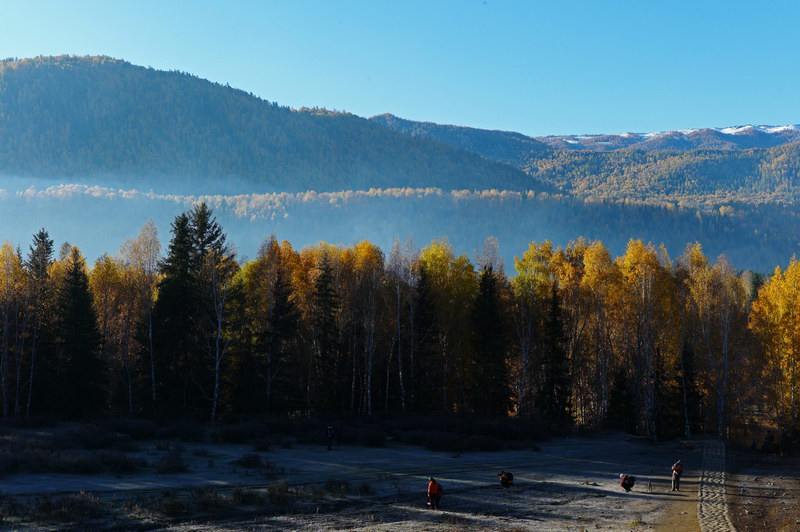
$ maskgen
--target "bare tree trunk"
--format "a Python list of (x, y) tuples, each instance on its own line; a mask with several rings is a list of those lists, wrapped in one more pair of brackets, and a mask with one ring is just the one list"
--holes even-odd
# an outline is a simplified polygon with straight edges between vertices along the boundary
[(514, 315), (513, 322), (519, 343), (520, 353), (520, 372), (517, 387), (518, 409), (518, 416), (523, 418), (529, 416), (528, 399), (529, 384), (528, 379), (530, 371), (530, 357), (532, 338), (533, 325), (532, 308), (528, 306), (524, 300), (525, 295), (521, 295), (518, 308)]
[(384, 412), (389, 412), (390, 374), (391, 376), (391, 364), (393, 356), (394, 347), (395, 339), (393, 339), (392, 346), (390, 350), (386, 366), (386, 374), (385, 397)]

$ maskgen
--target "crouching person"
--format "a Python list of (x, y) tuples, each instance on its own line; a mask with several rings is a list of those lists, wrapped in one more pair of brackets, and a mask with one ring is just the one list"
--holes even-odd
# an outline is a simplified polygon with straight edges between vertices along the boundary
[(620, 485), (626, 492), (630, 492), (634, 486), (636, 480), (635, 476), (626, 474), (620, 474)]
[(503, 471), (498, 475), (499, 477), (501, 486), (505, 488), (511, 487), (513, 484), (513, 480), (514, 478), (512, 473)]

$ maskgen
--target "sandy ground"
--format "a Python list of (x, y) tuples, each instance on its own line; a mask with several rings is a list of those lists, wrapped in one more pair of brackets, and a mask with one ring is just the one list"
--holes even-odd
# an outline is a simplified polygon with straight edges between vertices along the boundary
[(728, 467), (730, 472), (727, 478), (729, 511), (736, 528), (741, 531), (758, 530), (783, 531), (800, 531), (800, 458), (796, 457), (787, 458), (774, 455), (766, 455), (753, 451), (740, 450), (728, 453)]
[[(348, 495), (340, 499), (303, 504), (282, 515), (260, 515), (257, 510), (243, 518), (209, 523), (199, 520), (163, 528), (176, 531), (201, 530), (307, 530), (336, 529), (376, 530), (650, 530), (697, 530), (697, 471), (700, 466), (702, 444), (691, 442), (654, 443), (617, 432), (600, 435), (558, 439), (539, 444), (540, 451), (473, 452), (456, 455), (391, 443), (382, 448), (347, 446), (329, 451), (317, 446), (298, 445), (290, 449), (279, 448), (259, 455), (278, 466), (271, 478), (286, 478), (292, 485), (315, 483), (322, 486), (329, 480), (348, 481), (352, 493), (368, 483), (370, 495)], [(189, 472), (175, 475), (158, 475), (151, 471), (117, 478), (110, 475), (17, 475), (0, 480), (0, 491), (15, 495), (84, 490), (115, 497), (141, 490), (162, 490), (204, 485), (223, 489), (239, 485), (263, 485), (271, 480), (231, 463), (253, 449), (247, 445), (185, 444)], [(441, 512), (431, 511), (425, 507), (426, 477), (435, 476), (445, 488)], [(670, 465), (680, 457), (687, 468), (681, 492), (670, 492)], [(625, 493), (617, 484), (620, 471), (637, 475), (638, 481), (633, 493)], [(496, 475), (503, 469), (515, 473), (515, 486), (507, 490), (500, 487)], [(162, 454), (154, 444), (144, 443), (139, 454), (152, 462)], [(200, 448), (209, 456), (193, 455)]]

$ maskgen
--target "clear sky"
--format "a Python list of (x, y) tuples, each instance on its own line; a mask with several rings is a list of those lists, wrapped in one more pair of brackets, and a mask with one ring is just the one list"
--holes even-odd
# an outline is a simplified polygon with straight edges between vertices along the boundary
[(441, 0), (287, 1), (62, 1), (6, 1), (0, 11), (0, 57), (64, 54), (105, 54), (155, 68), (180, 70), (255, 93), (260, 97), (294, 107), (317, 106), (349, 111), (364, 116), (390, 112), (406, 118), (522, 132), (530, 135), (646, 131), (754, 123), (779, 125), (800, 123), (800, 4), (796, 1), (558, 1)]

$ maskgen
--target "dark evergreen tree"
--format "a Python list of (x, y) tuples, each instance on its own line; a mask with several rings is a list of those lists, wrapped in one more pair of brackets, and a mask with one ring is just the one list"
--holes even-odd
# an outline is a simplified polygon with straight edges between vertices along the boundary
[(226, 244), (226, 236), (223, 231), (221, 226), (213, 215), (213, 212), (204, 201), (191, 210), (188, 216), (192, 236), (193, 252), (193, 268), (195, 272), (200, 271), (203, 262), (208, 254), (218, 257), (220, 257), (230, 252)]
[(292, 289), (285, 266), (278, 264), (273, 289), (274, 300), (265, 337), (260, 340), (264, 343), (263, 349), (266, 354), (264, 373), (266, 377), (267, 407), (270, 412), (284, 412), (298, 406), (299, 393), (297, 367), (292, 367), (293, 357), (300, 320), (300, 311), (291, 299)]
[(323, 254), (318, 267), (320, 271), (315, 280), (311, 313), (313, 376), (311, 385), (312, 395), (309, 406), (312, 411), (321, 412), (344, 409), (342, 387), (342, 366), (340, 358), (340, 343), (337, 316), (340, 305), (340, 299), (334, 285), (333, 271), (327, 254)]
[(471, 401), (470, 410), (479, 414), (506, 416), (510, 408), (510, 392), (508, 368), (506, 363), (509, 349), (507, 325), (498, 277), (490, 264), (482, 269), (479, 279), (479, 291), (472, 310), (472, 342), (474, 356), (468, 369), (469, 396)]
[(413, 298), (414, 313), (412, 325), (412, 342), (414, 346), (411, 363), (412, 369), (411, 377), (412, 407), (414, 411), (425, 413), (441, 411), (441, 389), (445, 386), (443, 365), (437, 343), (438, 328), (437, 324), (435, 302), (429, 275), (424, 267), (419, 267), (418, 278), (416, 289)]
[(154, 308), (155, 350), (157, 363), (158, 389), (159, 402), (167, 411), (172, 413), (187, 406), (187, 393), (190, 383), (190, 355), (196, 348), (196, 328), (194, 320), (194, 312), (197, 305), (197, 284), (195, 266), (194, 240), (188, 216), (184, 213), (176, 217), (172, 224), (172, 237), (167, 256), (161, 265), (162, 278), (158, 287), (158, 298)]
[(99, 356), (100, 336), (84, 261), (78, 249), (73, 247), (68, 258), (65, 275), (58, 289), (56, 312), (57, 317), (55, 394), (51, 398), (53, 409), (63, 416), (71, 418), (82, 418), (100, 414), (105, 408), (105, 375), (103, 362)]
[(607, 424), (609, 428), (625, 431), (631, 433), (636, 433), (637, 427), (636, 397), (631, 387), (628, 374), (625, 368), (620, 365), (614, 374), (611, 384), (609, 395), (609, 404), (607, 420)]
[(301, 384), (305, 377), (295, 356), (300, 324), (300, 311), (291, 299), (292, 291), (288, 272), (283, 264), (278, 262), (272, 284), (266, 327), (259, 323), (249, 323), (246, 315), (247, 293), (238, 294), (232, 309), (230, 334), (237, 338), (227, 379), (231, 403), (236, 412), (261, 413), (268, 412), (277, 414), (303, 409), (303, 388)]
[(51, 332), (53, 300), (53, 288), (50, 279), (50, 270), (53, 260), (54, 243), (46, 230), (43, 228), (34, 235), (27, 259), (24, 264), (30, 290), (30, 299), (31, 313), (29, 325), (30, 335), (30, 357), (28, 361), (28, 378), (26, 394), (26, 416), (30, 416), (37, 384), (38, 365), (46, 361), (46, 357), (52, 336)]
[(680, 368), (673, 368), (672, 375), (679, 376), (675, 378), (669, 378), (664, 366), (664, 361), (659, 359), (656, 368), (656, 399), (655, 403), (656, 417), (656, 437), (661, 440), (679, 437), (684, 433), (684, 405), (682, 399), (682, 391), (680, 377)]
[(545, 419), (554, 424), (566, 424), (571, 422), (570, 403), (570, 384), (569, 365), (566, 358), (564, 326), (561, 317), (560, 299), (557, 287), (554, 283), (552, 290), (548, 308), (543, 325), (539, 394), (537, 399), (538, 409)]

